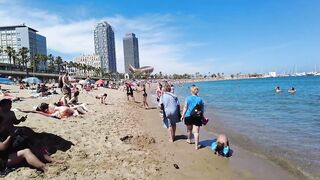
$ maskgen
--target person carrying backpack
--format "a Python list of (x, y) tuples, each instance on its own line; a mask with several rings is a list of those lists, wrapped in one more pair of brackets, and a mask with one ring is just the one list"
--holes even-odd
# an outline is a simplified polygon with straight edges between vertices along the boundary
[(194, 134), (195, 146), (197, 150), (201, 148), (201, 146), (199, 143), (199, 136), (200, 128), (202, 125), (203, 114), (204, 108), (204, 103), (201, 97), (198, 96), (199, 90), (198, 86), (192, 85), (190, 89), (191, 89), (191, 93), (192, 95), (187, 97), (185, 103), (181, 119), (183, 121), (184, 119), (185, 124), (187, 127), (187, 137), (188, 135), (187, 143), (191, 144), (191, 141), (192, 133)]

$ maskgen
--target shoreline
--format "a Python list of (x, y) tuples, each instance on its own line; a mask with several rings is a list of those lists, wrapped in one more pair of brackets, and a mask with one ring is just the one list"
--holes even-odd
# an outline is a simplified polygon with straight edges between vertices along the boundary
[[(232, 146), (236, 145), (240, 149), (245, 152), (250, 153), (258, 158), (263, 159), (269, 161), (290, 174), (299, 179), (314, 179), (313, 175), (306, 172), (299, 168), (298, 163), (284, 158), (278, 154), (271, 154), (274, 150), (267, 149), (260, 144), (258, 144), (248, 139), (244, 134), (236, 133), (236, 129), (230, 127), (226, 127), (223, 122), (222, 116), (218, 116), (216, 110), (208, 107), (208, 113), (206, 113), (207, 117), (211, 120), (204, 128), (209, 134), (216, 135), (220, 133), (227, 134), (231, 141)], [(181, 94), (178, 95), (180, 102), (180, 104), (184, 104)]]
[[(295, 179), (299, 177), (294, 176), (284, 169), (273, 162), (269, 160), (251, 153), (248, 151), (238, 146), (231, 143), (232, 150), (234, 150), (234, 153), (232, 157), (228, 158), (217, 157), (212, 151), (210, 147), (212, 141), (216, 135), (216, 133), (209, 132), (205, 128), (201, 128), (200, 140), (206, 147), (197, 151), (194, 149), (193, 145), (188, 145), (181, 137), (186, 134), (184, 124), (178, 122), (177, 129), (178, 140), (173, 143), (167, 142), (167, 129), (163, 128), (159, 114), (159, 110), (150, 110), (145, 113), (147, 117), (144, 122), (148, 125), (149, 133), (154, 134), (155, 137), (160, 139), (164, 144), (158, 146), (167, 148), (173, 153), (169, 156), (171, 159), (171, 164), (178, 162), (184, 163), (184, 160), (190, 160), (204, 168), (211, 173), (205, 173), (202, 171), (196, 173), (197, 175), (174, 171), (169, 164), (168, 179), (172, 174), (176, 175), (171, 179), (183, 179), (193, 175), (195, 178), (209, 179), (213, 177), (219, 177), (223, 179), (280, 179)], [(193, 169), (198, 167), (191, 163), (184, 167), (185, 171), (192, 172)], [(179, 153), (181, 150), (187, 148), (185, 153)], [(191, 158), (189, 153), (192, 153), (195, 157)], [(154, 91), (154, 87), (152, 87), (151, 91)], [(156, 102), (152, 101), (152, 102), (155, 106)], [(271, 174), (265, 172), (273, 172)]]
[[(231, 146), (234, 151), (233, 157), (225, 158), (215, 156), (210, 148), (195, 150), (193, 145), (189, 145), (185, 142), (183, 130), (177, 128), (179, 139), (173, 143), (167, 141), (167, 130), (163, 128), (158, 109), (145, 110), (142, 106), (142, 93), (134, 93), (138, 103), (128, 102), (124, 91), (101, 88), (101, 89), (89, 93), (81, 92), (79, 98), (80, 102), (87, 102), (90, 112), (80, 117), (74, 117), (59, 120), (42, 116), (37, 114), (28, 114), (28, 119), (19, 126), (31, 127), (34, 131), (50, 133), (73, 143), (74, 145), (64, 151), (58, 151), (51, 155), (54, 159), (63, 160), (63, 164), (48, 164), (48, 173), (42, 174), (33, 169), (23, 167), (11, 173), (5, 178), (10, 179), (16, 179), (20, 177), (40, 179), (48, 178), (57, 179), (94, 179), (165, 179), (271, 179), (296, 179), (292, 175), (267, 160), (251, 156), (252, 155), (232, 144)], [(14, 108), (30, 109), (42, 102), (56, 102), (60, 95), (55, 95), (47, 98), (30, 99), (12, 104)], [(108, 93), (107, 105), (102, 105), (93, 97), (103, 92)], [(210, 140), (215, 135), (207, 134), (201, 129), (201, 140)], [(154, 107), (152, 94), (150, 93), (148, 100), (150, 107)], [(28, 96), (29, 92), (24, 90), (18, 92), (18, 96)], [(3, 86), (13, 92), (19, 87), (16, 86)], [(17, 119), (25, 114), (16, 111)], [(180, 168), (176, 170), (173, 164), (177, 164)]]

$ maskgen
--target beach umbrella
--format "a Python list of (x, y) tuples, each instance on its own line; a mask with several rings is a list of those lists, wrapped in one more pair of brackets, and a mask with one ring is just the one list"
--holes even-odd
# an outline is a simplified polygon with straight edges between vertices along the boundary
[(86, 82), (88, 84), (95, 84), (95, 80), (89, 79), (87, 79)]
[(7, 78), (0, 78), (0, 84), (2, 84), (11, 85), (15, 83), (11, 80)]
[(42, 83), (42, 81), (36, 77), (29, 77), (22, 80), (23, 81), (30, 84), (38, 84)]
[(80, 80), (79, 83), (80, 84), (85, 85), (83, 84), (87, 84), (87, 81), (85, 80)]
[(104, 84), (105, 82), (105, 81), (101, 79), (97, 81), (96, 80), (95, 84)]

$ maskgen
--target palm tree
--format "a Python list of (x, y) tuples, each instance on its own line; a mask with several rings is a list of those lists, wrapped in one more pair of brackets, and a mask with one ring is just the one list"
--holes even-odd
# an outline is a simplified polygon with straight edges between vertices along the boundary
[(48, 56), (44, 55), (41, 56), (41, 61), (44, 66), (44, 71), (46, 72), (47, 71), (47, 67), (48, 65), (47, 64), (48, 60)]
[(41, 62), (41, 57), (42, 59), (41, 54), (35, 54), (32, 59), (32, 66), (34, 74), (38, 69), (37, 66), (38, 68), (38, 63)]
[(12, 51), (12, 57), (14, 68), (16, 68), (17, 52), (16, 52), (14, 48)]
[(58, 70), (59, 74), (60, 73), (61, 63), (62, 65), (63, 61), (61, 57), (59, 56), (57, 56), (55, 60), (55, 64), (57, 64)]
[(27, 63), (29, 62), (28, 54), (29, 52), (28, 48), (24, 47), (23, 47), (19, 49), (19, 53), (17, 54), (19, 54), (21, 58), (21, 63), (23, 67), (25, 64), (26, 71), (28, 75), (27, 67)]
[(11, 63), (13, 54), (13, 50), (14, 50), (11, 46), (7, 46), (5, 50), (4, 51), (7, 55), (9, 58), (10, 70), (11, 68)]
[(52, 74), (54, 70), (54, 56), (51, 54), (50, 53), (47, 57), (48, 63), (49, 61), (48, 67), (48, 69)]

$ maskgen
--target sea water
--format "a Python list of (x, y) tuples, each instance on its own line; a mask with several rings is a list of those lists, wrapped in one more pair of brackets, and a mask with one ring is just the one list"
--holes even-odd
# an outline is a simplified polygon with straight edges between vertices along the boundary
[[(204, 99), (205, 105), (205, 113), (211, 120), (205, 128), (209, 131), (227, 134), (233, 142), (247, 149), (253, 153), (262, 155), (276, 162), (296, 174), (302, 173), (306, 176), (312, 179), (320, 179), (320, 76), (309, 77), (303, 77), (270, 78), (262, 79), (232, 80), (177, 84), (175, 88), (181, 103), (184, 104), (184, 98), (190, 94), (189, 88), (192, 84), (196, 84), (200, 90), (200, 96)], [(282, 89), (282, 93), (275, 93), (274, 89), (277, 85)], [(295, 94), (288, 93), (288, 89), (293, 87), (297, 90)]]

